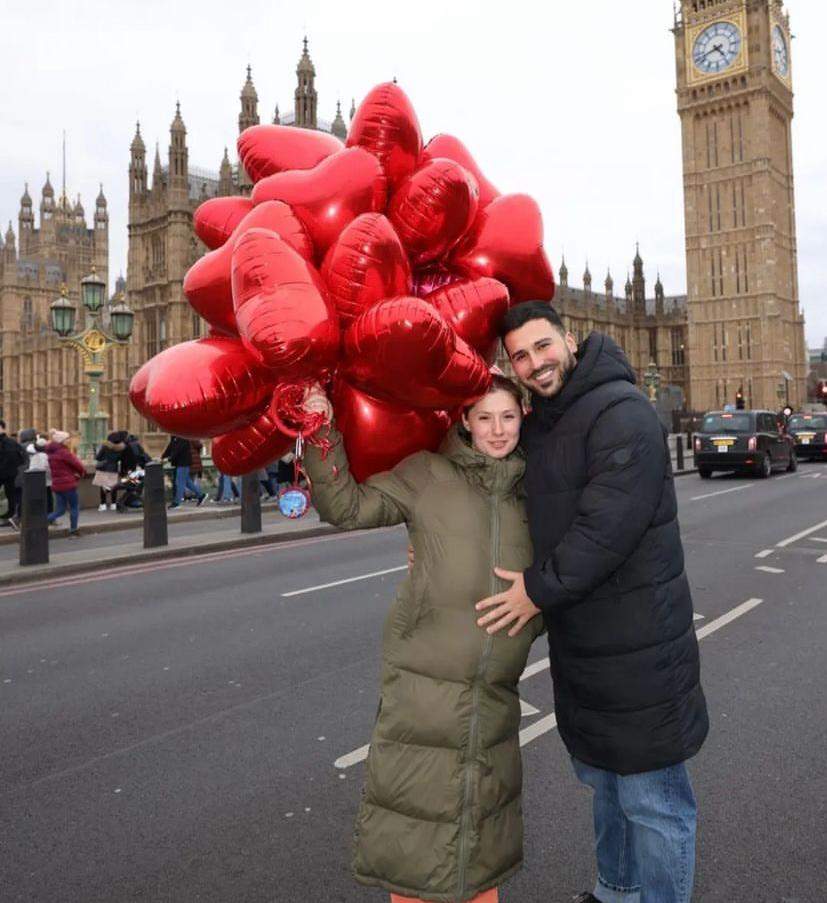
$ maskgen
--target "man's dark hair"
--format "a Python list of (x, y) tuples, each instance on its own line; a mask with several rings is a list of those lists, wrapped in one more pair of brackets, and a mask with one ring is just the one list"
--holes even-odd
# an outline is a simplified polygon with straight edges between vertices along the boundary
[(565, 335), (566, 329), (559, 315), (547, 301), (533, 300), (520, 303), (508, 310), (503, 319), (499, 332), (502, 339), (510, 332), (521, 327), (531, 320), (543, 319), (549, 322)]

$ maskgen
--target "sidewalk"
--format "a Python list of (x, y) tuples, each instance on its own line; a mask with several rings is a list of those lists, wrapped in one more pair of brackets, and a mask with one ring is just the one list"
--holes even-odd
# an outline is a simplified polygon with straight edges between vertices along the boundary
[(207, 506), (189, 511), (170, 511), (168, 521), (169, 545), (150, 549), (143, 549), (143, 521), (141, 513), (118, 515), (114, 512), (85, 512), (81, 514), (80, 538), (68, 538), (68, 529), (53, 528), (50, 532), (49, 564), (20, 567), (19, 560), (18, 535), (8, 527), (0, 528), (0, 588), (79, 573), (125, 566), (147, 561), (169, 559), (282, 542), (337, 532), (335, 528), (321, 522), (313, 509), (303, 518), (293, 520), (283, 517), (273, 502), (262, 506), (262, 533), (246, 534), (240, 532), (240, 506)]

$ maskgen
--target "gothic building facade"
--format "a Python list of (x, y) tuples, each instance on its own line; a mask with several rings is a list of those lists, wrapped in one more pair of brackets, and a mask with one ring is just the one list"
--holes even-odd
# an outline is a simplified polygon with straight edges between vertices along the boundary
[[(226, 148), (217, 172), (190, 164), (187, 132), (181, 113), (177, 104), (165, 164), (156, 145), (150, 179), (145, 144), (138, 124), (130, 149), (129, 182), (127, 291), (128, 303), (135, 313), (133, 340), (125, 351), (126, 365), (113, 390), (126, 396), (129, 373), (169, 345), (198, 337), (206, 332), (206, 325), (188, 304), (181, 287), (188, 268), (207, 250), (194, 233), (192, 225), (193, 212), (204, 201), (215, 196), (249, 195), (253, 184), (240, 162), (232, 163)], [(318, 98), (315, 86), (316, 73), (306, 41), (296, 69), (297, 82), (292, 112), (282, 113), (276, 104), (272, 123), (328, 131), (344, 139), (348, 131), (338, 104), (332, 123), (317, 116)], [(238, 132), (260, 123), (258, 96), (249, 66), (241, 92)], [(156, 426), (144, 420), (132, 409), (119, 424), (148, 437), (148, 448), (153, 450), (164, 441)]]
[(62, 285), (66, 284), (68, 296), (78, 310), (78, 326), (82, 327), (84, 310), (80, 302), (80, 281), (95, 267), (98, 274), (108, 282), (108, 240), (109, 216), (102, 186), (89, 223), (79, 195), (74, 203), (68, 197), (64, 186), (58, 198), (48, 175), (42, 188), (37, 220), (27, 184), (21, 199), (16, 236), (11, 221), (0, 245), (0, 419), (6, 420), (11, 431), (33, 427), (43, 430), (53, 427), (77, 430), (80, 412), (86, 405), (86, 384), (79, 355), (74, 349), (62, 347), (51, 327), (49, 306), (59, 296)]

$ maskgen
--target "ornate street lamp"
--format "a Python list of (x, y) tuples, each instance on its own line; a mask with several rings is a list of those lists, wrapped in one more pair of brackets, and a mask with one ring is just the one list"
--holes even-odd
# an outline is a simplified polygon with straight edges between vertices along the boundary
[(650, 362), (644, 373), (644, 384), (647, 388), (649, 399), (654, 405), (657, 401), (659, 387), (660, 389), (661, 376), (654, 361)]
[(109, 310), (112, 334), (107, 333), (98, 322), (99, 315), (105, 304), (106, 283), (98, 276), (93, 266), (92, 272), (81, 280), (81, 299), (91, 321), (80, 333), (73, 333), (77, 315), (76, 307), (69, 301), (65, 284), (61, 287), (61, 295), (50, 307), (52, 326), (62, 343), (75, 348), (84, 359), (84, 371), (89, 377), (90, 382), (88, 410), (80, 413), (81, 457), (90, 460), (94, 455), (96, 447), (102, 442), (108, 431), (108, 415), (98, 410), (100, 380), (104, 372), (103, 360), (106, 353), (113, 346), (126, 344), (132, 333), (134, 314), (127, 306), (121, 293)]

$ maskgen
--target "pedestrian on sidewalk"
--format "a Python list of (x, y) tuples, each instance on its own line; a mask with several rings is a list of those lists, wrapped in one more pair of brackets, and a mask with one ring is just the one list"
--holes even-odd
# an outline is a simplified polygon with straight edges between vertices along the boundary
[(64, 514), (68, 507), (70, 514), (70, 536), (79, 537), (79, 502), (77, 489), (80, 479), (84, 477), (86, 472), (84, 464), (69, 449), (70, 433), (60, 430), (53, 430), (51, 433), (52, 441), (47, 444), (45, 448), (52, 476), (52, 488), (57, 497), (55, 509), (47, 518), (50, 525)]
[(111, 432), (100, 446), (96, 454), (96, 470), (93, 480), (93, 485), (99, 487), (100, 498), (99, 511), (116, 510), (114, 489), (119, 481), (119, 473), (121, 458), (126, 448), (125, 440), (126, 434), (122, 432)]
[(190, 480), (197, 489), (195, 496), (196, 500), (200, 496), (201, 492), (200, 481), (203, 476), (203, 462), (201, 456), (201, 452), (203, 448), (203, 443), (199, 440), (189, 440), (191, 456), (190, 459)]
[[(497, 903), (498, 888), (522, 866), (522, 833), (519, 681), (532, 643), (543, 627), (541, 617), (532, 618), (518, 637), (490, 636), (477, 626), (474, 604), (481, 595), (501, 587), (493, 567), (526, 567), (531, 560), (522, 487), (525, 462), (518, 445), (522, 413), (520, 388), (503, 376), (494, 376), (490, 392), (464, 409), (461, 422), (452, 428), (438, 454), (423, 452), (409, 456), (393, 469), (357, 484), (351, 474), (341, 435), (332, 427), (327, 437), (333, 445), (327, 453), (309, 445), (305, 460), (319, 517), (346, 530), (406, 524), (416, 554), (411, 573), (400, 587), (384, 629), (380, 705), (371, 740), (364, 791), (355, 831), (353, 870), (358, 882), (390, 891), (393, 903), (434, 901)], [(305, 410), (333, 416), (329, 400), (318, 387), (305, 398)]]
[(47, 507), (47, 514), (52, 513), (54, 507), (51, 476), (51, 470), (48, 457), (45, 451), (47, 440), (39, 434), (34, 442), (27, 446), (26, 451), (29, 456), (28, 471), (41, 471), (45, 473), (46, 481)]
[(168, 507), (172, 509), (180, 507), (184, 497), (185, 490), (189, 489), (195, 494), (199, 507), (207, 497), (192, 480), (190, 476), (190, 468), (192, 460), (192, 449), (189, 440), (179, 436), (172, 435), (162, 455), (162, 461), (168, 461), (175, 470), (173, 495), (173, 499)]
[(525, 489), (534, 560), (530, 568), (496, 572), (511, 586), (478, 602), (481, 626), (495, 633), (541, 611), (547, 625), (557, 724), (579, 780), (592, 789), (597, 875), (594, 891), (579, 895), (580, 903), (689, 903), (693, 890), (697, 808), (685, 762), (700, 750), (710, 726), (700, 679), (699, 651), (677, 517), (677, 504), (667, 439), (652, 403), (635, 387), (636, 374), (620, 347), (608, 336), (593, 331), (580, 346), (547, 301), (526, 301), (509, 309), (500, 333), (516, 376), (531, 393), (532, 403), (521, 434), (526, 458)]
[(18, 500), (16, 489), (16, 480), (19, 468), (26, 463), (26, 452), (17, 441), (6, 433), (6, 422), (0, 419), (0, 480), (6, 499), (7, 510), (0, 518), (5, 523), (14, 526), (14, 518), (17, 512)]
[(218, 476), (216, 490), (216, 494), (213, 501), (217, 503), (230, 502), (235, 498), (239, 498), (240, 494), (239, 489), (232, 477), (217, 470)]

